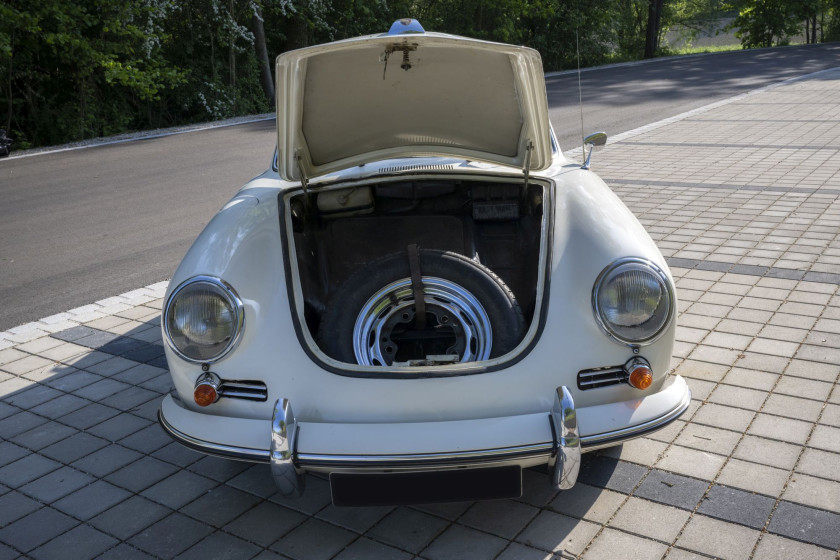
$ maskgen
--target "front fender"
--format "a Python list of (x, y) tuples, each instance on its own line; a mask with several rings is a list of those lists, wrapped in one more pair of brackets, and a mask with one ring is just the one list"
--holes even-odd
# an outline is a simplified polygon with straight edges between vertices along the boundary
[[(608, 338), (599, 327), (592, 306), (592, 291), (596, 279), (605, 268), (620, 258), (639, 257), (653, 262), (664, 271), (673, 287), (673, 281), (664, 258), (642, 225), (623, 203), (596, 174), (575, 166), (566, 166), (555, 178), (555, 211), (549, 313), (542, 339), (553, 340), (567, 348), (574, 348), (577, 354), (591, 357), (591, 364), (587, 368), (621, 365), (634, 355), (632, 349)], [(641, 347), (640, 354), (651, 363), (655, 375), (654, 384), (647, 390), (655, 393), (662, 385), (670, 366), (676, 322), (674, 314), (662, 337), (651, 345)], [(611, 392), (609, 400), (619, 401), (631, 398), (638, 391), (623, 385), (584, 392), (574, 398), (584, 406), (596, 403), (589, 401), (595, 393), (599, 401)]]
[[(269, 348), (281, 355), (288, 352), (283, 345), (298, 344), (288, 311), (288, 300), (278, 213), (279, 181), (264, 178), (254, 180), (218, 212), (207, 225), (188, 251), (171, 280), (164, 301), (167, 302), (171, 294), (180, 284), (198, 275), (216, 276), (231, 285), (243, 302), (245, 316), (243, 329), (238, 348)], [(187, 407), (197, 409), (192, 399), (195, 381), (202, 374), (200, 365), (189, 363), (177, 357), (169, 346), (164, 335), (166, 355), (175, 387)], [(235, 351), (212, 365), (212, 370), (229, 379), (264, 379), (265, 373), (246, 360), (246, 354)], [(264, 415), (264, 403), (240, 401), (234, 403), (238, 414), (253, 417)], [(221, 415), (232, 404), (222, 400), (205, 412)]]

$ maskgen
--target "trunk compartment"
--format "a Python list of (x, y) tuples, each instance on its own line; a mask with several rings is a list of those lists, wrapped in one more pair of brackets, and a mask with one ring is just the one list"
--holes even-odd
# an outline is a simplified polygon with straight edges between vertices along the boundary
[(353, 274), (388, 255), (403, 253), (408, 261), (408, 246), (414, 244), (425, 250), (449, 251), (463, 255), (489, 269), (499, 277), (515, 296), (525, 320), (525, 333), (534, 333), (529, 327), (539, 306), (537, 299), (542, 284), (540, 260), (545, 244), (543, 239), (546, 220), (543, 214), (544, 201), (549, 197), (549, 186), (533, 181), (525, 188), (523, 182), (490, 178), (458, 179), (423, 177), (376, 182), (317, 192), (299, 193), (287, 198), (288, 212), (293, 238), (292, 256), (296, 261), (302, 298), (303, 321), (312, 339), (317, 341), (320, 326), (328, 306), (343, 305), (343, 301), (335, 301), (335, 295)]

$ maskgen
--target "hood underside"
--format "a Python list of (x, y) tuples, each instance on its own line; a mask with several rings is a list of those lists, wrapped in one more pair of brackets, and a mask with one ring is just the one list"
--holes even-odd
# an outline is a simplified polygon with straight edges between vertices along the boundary
[(277, 82), (278, 168), (283, 179), (300, 180), (383, 159), (418, 156), (449, 156), (518, 167), (539, 171), (550, 166), (551, 156), (545, 86), (539, 54), (531, 49), (433, 33), (412, 35), (363, 37), (284, 53), (277, 58)]

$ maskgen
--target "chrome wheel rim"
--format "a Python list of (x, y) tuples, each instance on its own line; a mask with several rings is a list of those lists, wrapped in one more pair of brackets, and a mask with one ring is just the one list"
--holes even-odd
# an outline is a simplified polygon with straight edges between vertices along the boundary
[[(427, 339), (417, 336), (412, 328), (415, 323), (415, 303), (411, 280), (407, 278), (389, 284), (372, 295), (360, 310), (354, 326), (353, 339), (354, 352), (358, 364), (373, 366), (408, 365), (406, 356), (428, 347), (445, 347), (445, 355), (457, 354), (459, 363), (485, 360), (489, 358), (492, 346), (492, 331), (489, 318), (483, 307), (473, 294), (461, 286), (445, 279), (424, 276), (422, 279), (428, 326), (426, 332), (431, 332), (432, 343), (427, 343)], [(415, 356), (410, 359), (423, 360), (426, 356)]]

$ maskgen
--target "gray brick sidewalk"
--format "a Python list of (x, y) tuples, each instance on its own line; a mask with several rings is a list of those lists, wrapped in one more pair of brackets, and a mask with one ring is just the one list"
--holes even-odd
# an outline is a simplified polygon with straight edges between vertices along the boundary
[(397, 508), (337, 509), (330, 505), (327, 481), (311, 476), (304, 500), (287, 502), (276, 494), (266, 467), (206, 457), (171, 442), (154, 421), (159, 400), (171, 388), (158, 329), (164, 282), (0, 333), (0, 558), (289, 558), (302, 560), (367, 558), (422, 559), (670, 558), (837, 559), (840, 546), (840, 100), (840, 71), (764, 91), (611, 144), (593, 157), (593, 166), (641, 219), (668, 258), (677, 283), (681, 317), (673, 368), (688, 379), (695, 401), (682, 419), (660, 433), (585, 457), (578, 485), (572, 491), (553, 493), (543, 473), (525, 471), (525, 495), (518, 500)]

